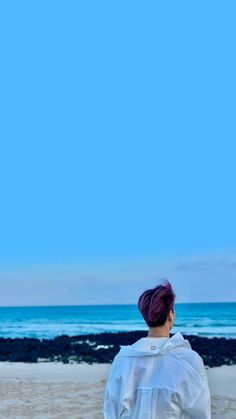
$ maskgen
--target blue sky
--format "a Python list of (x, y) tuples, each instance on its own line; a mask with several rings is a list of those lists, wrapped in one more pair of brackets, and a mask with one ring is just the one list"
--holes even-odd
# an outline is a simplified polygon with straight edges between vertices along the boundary
[[(235, 2), (170, 2), (166, 3), (118, 2), (14, 1), (0, 5), (1, 72), (0, 176), (1, 194), (0, 223), (0, 282), (3, 295), (0, 304), (28, 304), (31, 299), (34, 304), (63, 302), (63, 291), (57, 292), (57, 283), (69, 277), (61, 272), (74, 268), (79, 276), (86, 271), (86, 280), (67, 296), (66, 303), (95, 302), (110, 302), (117, 283), (116, 271), (132, 265), (132, 273), (142, 264), (145, 274), (140, 279), (149, 285), (156, 277), (169, 275), (162, 267), (196, 260), (226, 260), (226, 270), (217, 271), (218, 284), (231, 277), (231, 288), (222, 298), (222, 289), (215, 287), (212, 299), (236, 300), (235, 272), (227, 273), (228, 257), (233, 258), (236, 245), (235, 151), (235, 34)], [(100, 280), (95, 298), (86, 297), (86, 290), (95, 272), (101, 279), (104, 269), (109, 271), (111, 280), (104, 297), (104, 286)], [(27, 276), (32, 292), (32, 297), (10, 295), (10, 288), (19, 289)], [(186, 295), (185, 300), (205, 299), (204, 287), (199, 285)], [(205, 272), (191, 279), (193, 284), (208, 276)], [(125, 275), (133, 302), (131, 277)], [(47, 285), (50, 290), (47, 301), (34, 295), (45, 295)], [(46, 284), (41, 285), (39, 272), (43, 271)], [(187, 273), (183, 286), (189, 286)], [(121, 293), (118, 302), (124, 301)]]

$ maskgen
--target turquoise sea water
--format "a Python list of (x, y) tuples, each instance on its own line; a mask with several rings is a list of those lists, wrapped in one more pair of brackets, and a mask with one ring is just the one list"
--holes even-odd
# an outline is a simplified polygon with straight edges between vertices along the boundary
[[(138, 310), (136, 305), (98, 305), (96, 306), (77, 306), (43, 307), (4, 307), (0, 308), (0, 336), (5, 337), (27, 337), (50, 338), (63, 334), (71, 335), (94, 333), (99, 333), (107, 331), (115, 332), (119, 331), (142, 330), (147, 330), (147, 327)], [(207, 337), (211, 337), (215, 336), (220, 337), (236, 338), (236, 302), (234, 303), (203, 303), (175, 304), (176, 316), (175, 325), (171, 332), (172, 333), (179, 331), (183, 334), (193, 334)]]

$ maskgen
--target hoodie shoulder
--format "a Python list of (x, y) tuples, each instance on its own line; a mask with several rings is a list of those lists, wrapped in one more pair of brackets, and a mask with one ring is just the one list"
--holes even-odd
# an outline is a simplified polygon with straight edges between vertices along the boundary
[(175, 348), (173, 355), (176, 356), (185, 362), (193, 369), (199, 374), (203, 376), (205, 379), (205, 368), (203, 360), (201, 356), (194, 350), (193, 350), (190, 345), (189, 348), (187, 345), (184, 347)]

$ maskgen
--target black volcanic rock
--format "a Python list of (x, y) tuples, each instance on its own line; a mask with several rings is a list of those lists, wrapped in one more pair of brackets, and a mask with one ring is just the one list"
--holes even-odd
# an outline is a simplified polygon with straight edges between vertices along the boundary
[[(57, 336), (53, 339), (11, 338), (4, 338), (0, 337), (0, 361), (23, 362), (38, 362), (39, 360), (52, 361), (57, 360), (64, 363), (73, 362), (81, 363), (81, 361), (89, 363), (111, 363), (120, 349), (120, 345), (131, 345), (142, 337), (147, 336), (147, 331), (131, 331), (129, 332), (116, 332), (118, 333), (106, 332), (98, 334), (79, 335), (70, 337), (66, 335)], [(204, 364), (210, 367), (223, 365), (224, 364), (230, 365), (236, 363), (236, 339), (216, 338), (209, 338), (192, 335), (183, 335), (185, 339), (188, 339), (192, 348), (203, 358)]]

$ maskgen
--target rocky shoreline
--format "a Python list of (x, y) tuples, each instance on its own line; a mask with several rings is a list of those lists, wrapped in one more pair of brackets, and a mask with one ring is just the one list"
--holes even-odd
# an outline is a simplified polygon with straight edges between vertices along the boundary
[[(120, 349), (120, 345), (130, 345), (142, 337), (147, 336), (147, 331), (132, 331), (128, 332), (120, 332), (114, 333), (108, 332), (97, 334), (80, 335), (70, 337), (66, 335), (62, 335), (52, 339), (16, 338), (4, 338), (0, 337), (0, 361), (21, 362), (28, 362), (33, 363), (43, 361), (60, 361), (64, 363), (77, 362), (75, 363), (85, 362), (90, 364), (95, 363), (111, 363)], [(192, 347), (203, 359), (205, 365), (211, 367), (236, 364), (236, 339), (218, 338), (208, 338), (192, 335), (183, 335), (185, 339), (188, 339)]]

